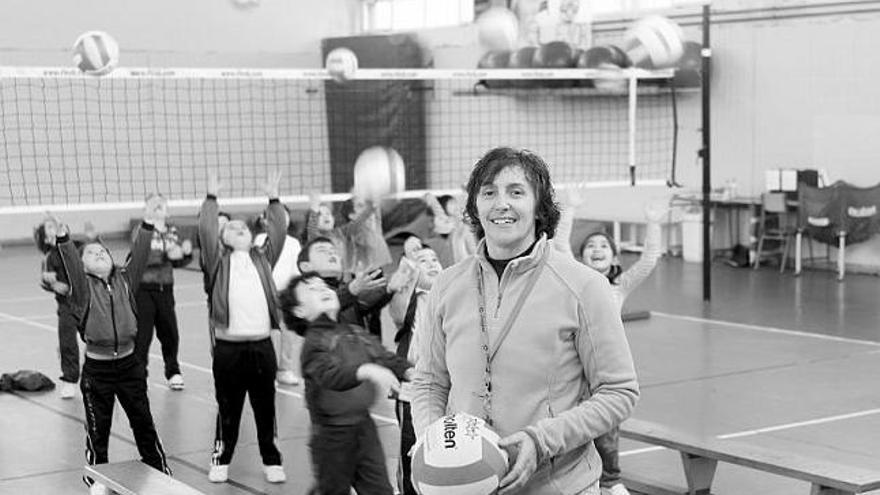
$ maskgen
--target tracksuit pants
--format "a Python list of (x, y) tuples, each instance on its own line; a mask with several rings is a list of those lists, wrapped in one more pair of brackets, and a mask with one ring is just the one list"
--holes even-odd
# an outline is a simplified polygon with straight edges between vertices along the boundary
[(621, 483), (621, 470), (619, 460), (619, 427), (615, 426), (612, 430), (594, 439), (595, 446), (602, 460), (603, 466), (602, 474), (600, 480), (600, 485), (606, 489), (616, 484)]
[(142, 462), (167, 474), (171, 474), (162, 445), (155, 427), (149, 404), (145, 371), (135, 355), (131, 355), (113, 360), (98, 360), (86, 357), (82, 372), (80, 385), (85, 409), (86, 423), (86, 459), (89, 465), (108, 463), (108, 447), (111, 430), (115, 400), (118, 400), (128, 418)]
[(59, 303), (57, 310), (58, 325), (59, 353), (62, 376), (60, 378), (63, 382), (75, 383), (79, 380), (80, 374), (80, 351), (78, 341), (79, 337), (77, 327), (78, 323), (76, 318), (68, 305), (64, 303)]
[(215, 385), (215, 395), (218, 405), (214, 450), (212, 456), (212, 465), (226, 465), (230, 464), (238, 438), (241, 418), (246, 395), (249, 400), (254, 414), (261, 457), (264, 465), (281, 465), (282, 461), (281, 455), (275, 443), (277, 432), (275, 409), (275, 375), (277, 370), (276, 357), (271, 341), (268, 337), (258, 341), (232, 342), (217, 339), (215, 343), (212, 368)]
[(278, 371), (291, 371), (298, 375), (299, 374), (298, 355), (302, 338), (292, 331), (282, 329), (279, 331), (273, 330), (271, 337), (274, 348), (278, 359)]
[(402, 495), (417, 495), (412, 483), (411, 476), (411, 462), (410, 451), (415, 444), (417, 440), (414, 432), (413, 421), (411, 413), (411, 403), (404, 401), (396, 400), (396, 414), (400, 427), (401, 435), (400, 442), (398, 484), (398, 489)]
[(149, 363), (149, 351), (155, 329), (156, 336), (160, 343), (164, 362), (164, 374), (166, 379), (176, 374), (180, 374), (180, 368), (178, 360), (179, 342), (179, 332), (175, 308), (175, 302), (172, 284), (143, 284), (136, 293), (137, 321), (138, 328), (135, 345), (135, 353), (146, 368)]
[(385, 457), (375, 424), (367, 413), (359, 423), (352, 425), (327, 425), (313, 422), (310, 448), (316, 485), (309, 493), (315, 495), (349, 495), (352, 487), (360, 495), (392, 495), (393, 491), (388, 477)]

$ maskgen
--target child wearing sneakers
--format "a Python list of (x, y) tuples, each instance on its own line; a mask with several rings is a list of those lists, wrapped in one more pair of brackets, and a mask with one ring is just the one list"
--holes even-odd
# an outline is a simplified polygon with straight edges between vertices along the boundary
[(407, 379), (412, 369), (407, 361), (384, 348), (379, 340), (358, 326), (338, 322), (339, 300), (334, 290), (317, 274), (308, 272), (293, 279), (280, 296), (281, 311), (288, 328), (305, 337), (301, 357), (307, 407), (310, 414), (312, 429), (309, 445), (316, 482), (312, 492), (322, 495), (348, 495), (352, 488), (360, 495), (391, 495), (393, 491), (387, 473), (386, 460), (375, 424), (370, 415), (369, 408), (377, 398), (400, 390), (399, 380)]
[[(582, 263), (604, 275), (611, 283), (613, 300), (617, 306), (618, 311), (622, 311), (624, 301), (636, 288), (650, 276), (662, 254), (660, 224), (668, 212), (666, 208), (655, 204), (648, 204), (645, 208), (646, 227), (645, 248), (638, 261), (625, 270), (621, 267), (618, 255), (618, 248), (611, 236), (602, 230), (589, 233), (581, 244), (577, 253)], [(619, 458), (619, 427), (615, 427), (594, 439), (594, 443), (603, 463), (600, 485), (601, 495), (626, 495), (630, 493), (623, 483)], [(585, 195), (581, 187), (566, 190), (565, 203), (556, 237), (560, 241), (555, 247), (564, 252), (570, 252), (570, 236), (573, 229), (574, 213), (584, 200)]]
[[(128, 418), (142, 462), (158, 470), (170, 475), (164, 451), (156, 430), (150, 408), (145, 370), (134, 353), (137, 328), (134, 297), (147, 263), (153, 231), (151, 212), (147, 211), (133, 247), (126, 267), (116, 267), (107, 248), (97, 241), (89, 242), (78, 249), (70, 239), (67, 227), (63, 225), (59, 228), (57, 244), (70, 286), (68, 301), (82, 339), (86, 344), (86, 356), (81, 375), (81, 390), (85, 410), (87, 435), (86, 450), (87, 461), (90, 465), (108, 463), (108, 448), (115, 401), (119, 401)], [(93, 495), (108, 493), (107, 486), (84, 477)]]
[[(278, 359), (278, 370), (276, 374), (276, 380), (279, 384), (295, 386), (301, 382), (295, 371), (296, 367), (295, 363), (299, 337), (292, 332), (282, 329), (277, 331), (273, 330), (271, 337)], [(288, 223), (288, 230), (281, 253), (272, 273), (277, 291), (283, 290), (291, 279), (298, 274), (297, 259), (302, 248), (299, 240), (290, 233), (293, 225), (290, 219), (289, 209), (285, 205), (285, 211)], [(266, 216), (263, 212), (257, 219), (255, 223), (258, 233), (254, 238), (254, 243), (259, 246), (264, 245), (267, 237), (266, 228)]]
[[(436, 253), (431, 247), (424, 246), (413, 254), (417, 268), (417, 280), (406, 310), (403, 322), (394, 339), (397, 346), (397, 355), (405, 358), (415, 366), (417, 358), (414, 351), (417, 347), (415, 343), (427, 324), (427, 306), (423, 301), (432, 287), (434, 281), (443, 269)], [(403, 383), (396, 402), (396, 413), (401, 429), (398, 488), (403, 495), (417, 495), (411, 480), (411, 460), (409, 454), (416, 440), (412, 420), (410, 399), (412, 394), (408, 383)]]
[[(154, 329), (156, 336), (160, 343), (164, 364), (164, 375), (171, 390), (179, 391), (184, 389), (184, 382), (178, 359), (179, 343), (180, 339), (174, 297), (174, 274), (173, 269), (185, 266), (192, 260), (192, 245), (188, 239), (181, 239), (175, 227), (167, 222), (168, 212), (167, 200), (162, 194), (152, 193), (145, 199), (145, 209), (155, 211), (155, 222), (148, 265), (136, 295), (138, 318), (138, 331), (135, 349), (136, 356), (148, 370), (149, 350), (152, 342)], [(138, 236), (137, 228), (132, 237)]]
[(273, 484), (286, 481), (281, 454), (276, 445), (275, 378), (277, 367), (276, 357), (270, 338), (270, 330), (279, 328), (272, 268), (276, 263), (284, 241), (287, 225), (284, 209), (277, 197), (281, 174), (275, 174), (263, 187), (270, 201), (267, 210), (267, 238), (265, 247), (254, 247), (251, 231), (243, 220), (232, 219), (219, 230), (217, 194), (222, 187), (213, 175), (209, 177), (208, 192), (200, 211), (198, 228), (206, 286), (209, 297), (209, 314), (213, 348), (212, 370), (218, 407), (214, 448), (209, 473), (209, 481), (219, 483), (228, 481), (228, 469), (237, 442), (244, 401), (248, 395), (254, 413), (258, 442), (266, 479)]
[[(53, 294), (57, 305), (57, 326), (59, 345), (58, 349), (62, 374), (59, 394), (62, 399), (74, 399), (77, 384), (80, 374), (80, 352), (77, 340), (77, 322), (67, 297), (71, 290), (56, 242), (60, 221), (54, 216), (48, 213), (40, 225), (34, 229), (34, 239), (37, 247), (44, 256), (41, 264), (40, 285), (42, 289)], [(97, 237), (91, 224), (87, 222), (85, 235), (87, 241), (94, 241)], [(74, 240), (76, 248), (82, 245), (82, 241)]]

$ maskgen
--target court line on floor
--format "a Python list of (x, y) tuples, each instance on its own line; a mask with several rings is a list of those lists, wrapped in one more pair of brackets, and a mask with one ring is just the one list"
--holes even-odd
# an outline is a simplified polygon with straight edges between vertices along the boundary
[(824, 340), (844, 343), (864, 345), (874, 347), (880, 347), (880, 342), (876, 342), (851, 338), (821, 334), (802, 331), (735, 322), (706, 318), (666, 313), (652, 310), (650, 315), (686, 321), (715, 324), (770, 333)]
[[(830, 423), (874, 415), (880, 414), (880, 408), (873, 408), (854, 412), (795, 422), (786, 423), (778, 425), (716, 435), (713, 438), (721, 440), (741, 438), (774, 432), (794, 429), (804, 427)], [(664, 450), (668, 450), (666, 447), (655, 446), (629, 450), (620, 452), (619, 456), (628, 456)]]
[[(58, 331), (55, 327), (2, 312), (0, 312), (0, 319), (18, 322), (48, 331), (54, 332)], [(212, 375), (212, 369), (184, 361), (179, 361), (180, 366), (198, 371), (207, 374)], [(374, 419), (391, 424), (398, 424), (397, 419), (374, 413), (370, 413)], [(304, 396), (299, 393), (293, 392), (276, 387), (276, 392), (280, 394), (304, 400)], [(151, 358), (159, 360), (163, 359), (161, 355), (153, 353), (149, 353)]]
[[(62, 410), (57, 409), (49, 405), (27, 396), (17, 391), (10, 392), (20, 399), (73, 421), (73, 422), (85, 425), (85, 421), (81, 417)], [(166, 454), (166, 461), (174, 461), (207, 476), (209, 470), (178, 456), (187, 454)], [(251, 487), (233, 479), (229, 479), (226, 484), (234, 486), (249, 493), (258, 494), (266, 493), (255, 487)], [(18, 478), (6, 478), (2, 481), (6, 481), (53, 474), (60, 472), (76, 472), (81, 475), (81, 470), (57, 470), (46, 472), (34, 473)], [(133, 438), (129, 438), (117, 432), (111, 430), (110, 436), (122, 442), (130, 445), (136, 447), (137, 443)]]
[[(716, 439), (728, 439), (759, 435), (764, 433), (780, 431), (802, 427), (828, 423), (866, 416), (880, 414), (880, 408), (866, 410), (814, 419), (730, 433), (717, 435)], [(54, 327), (0, 312), (0, 318), (16, 321), (46, 330), (55, 331)], [(651, 447), (621, 451), (619, 456), (628, 456), (664, 450), (666, 447)], [(209, 368), (182, 361), (180, 366), (209, 374), (213, 374)], [(303, 399), (302, 394), (282, 389), (276, 387), (276, 391), (280, 394)], [(396, 419), (372, 413), (372, 417), (381, 421), (397, 425)], [(150, 357), (154, 359), (162, 359), (161, 355), (151, 353)], [(699, 319), (708, 322), (719, 323), (713, 320)], [(816, 336), (811, 333), (806, 336)], [(663, 316), (676, 316), (663, 314)], [(859, 343), (866, 343), (861, 341), (855, 341)]]

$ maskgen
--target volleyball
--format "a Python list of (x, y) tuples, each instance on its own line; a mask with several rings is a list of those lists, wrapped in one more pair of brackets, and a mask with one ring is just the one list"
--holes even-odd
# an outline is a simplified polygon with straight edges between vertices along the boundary
[(87, 74), (99, 76), (107, 74), (113, 70), (118, 63), (119, 55), (119, 48), (117, 42), (107, 33), (99, 31), (89, 31), (79, 36), (73, 46), (73, 60), (76, 67)]
[(489, 50), (494, 51), (511, 51), (516, 47), (519, 30), (518, 20), (515, 14), (507, 8), (501, 7), (491, 7), (478, 17), (476, 22), (478, 29), (478, 38), (480, 43)]
[(417, 441), (412, 453), (412, 483), (419, 495), (488, 495), (497, 491), (500, 480), (508, 470), (508, 457), (506, 452), (498, 446), (499, 436), (488, 427), (482, 419), (465, 413), (458, 413), (445, 416), (431, 424)]
[(332, 50), (328, 53), (325, 62), (325, 68), (332, 78), (338, 82), (343, 82), (353, 77), (358, 68), (358, 61), (354, 51), (344, 47), (340, 47)]
[(363, 150), (356, 160), (354, 167), (354, 192), (357, 196), (367, 199), (375, 200), (394, 192), (402, 191), (405, 187), (405, 170), (403, 160), (399, 153), (392, 148), (381, 146), (374, 146)]
[(658, 69), (676, 66), (683, 53), (683, 31), (678, 24), (665, 17), (654, 15), (639, 19), (625, 34), (623, 48), (635, 66), (647, 69)]

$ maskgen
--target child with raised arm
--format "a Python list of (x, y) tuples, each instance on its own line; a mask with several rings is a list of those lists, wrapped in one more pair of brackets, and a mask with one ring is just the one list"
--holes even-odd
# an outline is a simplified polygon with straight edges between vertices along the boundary
[(279, 328), (275, 288), (272, 273), (285, 238), (287, 226), (285, 211), (278, 198), (279, 174), (274, 174), (263, 187), (270, 201), (267, 210), (267, 241), (263, 248), (254, 246), (252, 234), (245, 221), (232, 219), (219, 230), (217, 195), (222, 186), (213, 175), (209, 179), (207, 195), (201, 207), (198, 230), (209, 300), (210, 327), (213, 333), (213, 358), (212, 367), (218, 411), (214, 447), (208, 478), (211, 482), (220, 483), (228, 481), (228, 469), (237, 442), (244, 401), (248, 395), (254, 414), (265, 479), (273, 484), (286, 481), (280, 450), (276, 447), (275, 380), (277, 368), (276, 356), (270, 338), (270, 330)]
[[(57, 243), (70, 288), (67, 298), (82, 338), (86, 345), (86, 355), (81, 376), (81, 389), (85, 411), (87, 436), (86, 447), (86, 460), (90, 465), (108, 463), (108, 449), (115, 399), (119, 401), (129, 420), (142, 462), (167, 474), (171, 473), (153, 421), (147, 391), (146, 372), (134, 352), (137, 327), (134, 298), (147, 264), (153, 231), (153, 212), (147, 210), (126, 266), (115, 266), (109, 250), (99, 242), (87, 242), (78, 250), (69, 237), (69, 230), (63, 225), (59, 228)], [(85, 477), (92, 494), (106, 494), (108, 488)]]
[[(186, 266), (192, 259), (192, 245), (188, 239), (181, 239), (175, 226), (167, 222), (168, 212), (167, 199), (160, 193), (151, 193), (145, 200), (145, 210), (153, 210), (155, 221), (148, 264), (136, 295), (138, 318), (138, 331), (135, 352), (145, 367), (149, 368), (149, 350), (152, 342), (154, 331), (160, 343), (164, 364), (164, 375), (170, 389), (178, 391), (184, 389), (184, 382), (178, 359), (180, 337), (174, 299), (174, 268)], [(133, 238), (138, 235), (137, 227), (133, 233)]]
[(342, 260), (343, 272), (347, 274), (362, 270), (371, 271), (391, 263), (390, 252), (382, 234), (381, 224), (378, 207), (371, 202), (355, 196), (350, 199), (350, 210), (347, 216), (348, 222), (338, 226), (329, 204), (322, 202), (318, 193), (311, 193), (310, 198), (310, 209), (307, 215), (307, 241), (317, 237), (325, 237), (331, 239), (336, 245)]
[[(666, 214), (666, 209), (650, 204), (644, 209), (647, 221), (644, 251), (637, 262), (624, 271), (619, 262), (617, 246), (612, 237), (602, 230), (589, 233), (582, 243), (578, 252), (582, 262), (605, 276), (611, 284), (613, 298), (618, 310), (622, 311), (624, 301), (652, 272), (662, 254), (660, 223)], [(594, 443), (603, 463), (603, 469), (600, 480), (600, 489), (603, 495), (630, 495), (621, 480), (621, 472), (619, 460), (619, 427), (615, 427), (609, 432), (594, 439)], [(570, 238), (574, 217), (574, 211), (583, 201), (583, 189), (575, 188), (567, 191), (566, 205), (562, 213), (557, 236), (559, 240), (556, 246), (559, 250), (571, 252)]]
[[(59, 395), (61, 399), (70, 399), (74, 398), (80, 374), (80, 352), (78, 342), (77, 323), (68, 301), (70, 287), (56, 242), (60, 222), (54, 215), (47, 213), (44, 219), (34, 230), (34, 238), (37, 248), (44, 255), (41, 263), (40, 284), (42, 289), (53, 294), (57, 305), (57, 326), (59, 345), (58, 349), (62, 374), (60, 378), (61, 384)], [(91, 224), (87, 222), (85, 231), (86, 241), (94, 241), (97, 237)], [(77, 248), (82, 245), (83, 241), (73, 240)]]
[[(433, 285), (434, 281), (443, 269), (436, 253), (431, 247), (424, 246), (413, 254), (417, 268), (416, 283), (406, 308), (404, 320), (394, 340), (397, 345), (396, 355), (407, 359), (414, 366), (418, 360), (415, 351), (417, 347), (416, 341), (425, 330), (427, 323), (427, 306), (424, 300)], [(398, 480), (398, 490), (404, 495), (417, 495), (411, 480), (411, 461), (409, 453), (416, 441), (416, 437), (413, 426), (410, 401), (412, 394), (409, 383), (403, 383), (396, 401), (396, 413), (401, 432), (400, 447), (400, 465)]]
[(305, 273), (294, 278), (280, 296), (281, 310), (288, 328), (305, 337), (301, 357), (306, 401), (312, 424), (311, 438), (309, 442), (316, 484), (311, 493), (323, 495), (348, 495), (352, 487), (361, 495), (389, 495), (393, 493), (387, 473), (386, 460), (375, 424), (371, 418), (369, 409), (376, 399), (400, 388), (399, 380), (407, 379), (410, 368), (409, 362), (385, 349), (377, 339), (358, 326), (338, 322), (340, 304), (336, 292), (316, 273)]
[(336, 292), (341, 305), (338, 321), (354, 324), (364, 328), (381, 339), (381, 329), (372, 324), (378, 320), (381, 309), (385, 307), (406, 282), (404, 273), (399, 270), (389, 280), (385, 278), (381, 270), (375, 270), (368, 272), (359, 272), (350, 280), (346, 280), (342, 271), (342, 263), (335, 243), (324, 237), (318, 237), (310, 240), (301, 251), (297, 261), (300, 272), (315, 272)]
[[(299, 338), (292, 332), (282, 329), (278, 331), (273, 331), (271, 336), (278, 359), (278, 370), (276, 374), (276, 380), (279, 384), (295, 386), (301, 382), (295, 370), (296, 350)], [(289, 210), (285, 205), (285, 211), (288, 223), (288, 231), (278, 260), (273, 269), (273, 278), (278, 291), (283, 290), (294, 276), (298, 275), (297, 259), (302, 249), (301, 245), (298, 239), (290, 234), (291, 224)], [(264, 211), (257, 219), (256, 224), (259, 232), (255, 237), (255, 245), (263, 246), (267, 237), (266, 228), (266, 215)]]

